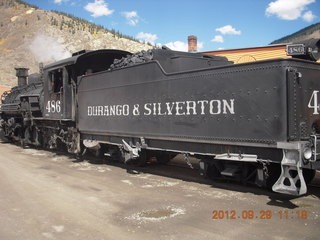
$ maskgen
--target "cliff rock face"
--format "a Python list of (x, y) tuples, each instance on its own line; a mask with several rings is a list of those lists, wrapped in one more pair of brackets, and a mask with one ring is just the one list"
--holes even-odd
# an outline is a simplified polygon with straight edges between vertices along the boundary
[(38, 72), (40, 62), (47, 64), (71, 56), (71, 53), (85, 49), (90, 50), (103, 49), (101, 48), (126, 50), (132, 53), (153, 48), (151, 45), (145, 44), (115, 32), (109, 31), (100, 26), (94, 25), (84, 20), (80, 19), (61, 13), (41, 10), (20, 1), (10, 0), (2, 0), (0, 6), (0, 85), (12, 86), (16, 86), (15, 67), (26, 67), (30, 69), (28, 73)]

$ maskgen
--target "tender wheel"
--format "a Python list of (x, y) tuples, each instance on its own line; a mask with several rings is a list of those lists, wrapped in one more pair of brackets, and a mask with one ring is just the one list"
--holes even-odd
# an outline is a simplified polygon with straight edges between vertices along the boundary
[(270, 163), (270, 165), (268, 167), (268, 173), (269, 177), (267, 178), (266, 183), (267, 188), (271, 189), (272, 187), (279, 178), (281, 173), (281, 165), (279, 164), (274, 163)]
[(219, 169), (217, 165), (214, 163), (210, 163), (212, 164), (208, 164), (207, 170), (206, 173), (206, 177), (207, 177), (212, 180), (215, 180), (221, 178), (221, 174)]
[(148, 154), (147, 150), (143, 149), (142, 149), (139, 154), (139, 158), (138, 158), (133, 161), (134, 163), (134, 165), (142, 167), (146, 165), (147, 161), (149, 158), (148, 159)]
[(310, 169), (303, 169), (303, 174), (306, 184), (312, 183), (311, 182), (314, 178), (316, 174), (316, 170)]
[(166, 164), (178, 154), (165, 152), (157, 151), (148, 151), (147, 155), (147, 159), (149, 159), (153, 157), (155, 157), (158, 163), (161, 164)]

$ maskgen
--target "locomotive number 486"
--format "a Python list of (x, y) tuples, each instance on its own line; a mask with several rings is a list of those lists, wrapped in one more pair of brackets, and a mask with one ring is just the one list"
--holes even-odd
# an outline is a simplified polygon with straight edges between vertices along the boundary
[(60, 100), (54, 101), (56, 100), (50, 100), (52, 101), (48, 101), (46, 105), (46, 108), (47, 112), (55, 113), (55, 112), (59, 113), (61, 110), (61, 104)]

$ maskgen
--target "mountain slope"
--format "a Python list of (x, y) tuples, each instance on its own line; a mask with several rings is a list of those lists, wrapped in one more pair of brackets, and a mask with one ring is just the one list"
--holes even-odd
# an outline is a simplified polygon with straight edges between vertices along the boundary
[(320, 38), (320, 23), (316, 23), (298, 31), (290, 35), (284, 37), (280, 39), (274, 41), (270, 44), (278, 44), (283, 43), (296, 42), (312, 38)]
[(2, 0), (0, 3), (0, 63), (0, 85), (7, 85), (12, 86), (16, 85), (15, 71), (14, 67), (26, 67), (30, 68), (29, 73), (38, 71), (39, 62), (46, 64), (69, 56), (74, 52), (84, 49), (92, 50), (104, 48), (125, 50), (131, 52), (135, 52), (152, 48), (151, 45), (142, 43), (127, 36), (124, 36), (114, 31), (109, 31), (100, 26), (92, 24), (82, 19), (77, 18), (61, 13), (41, 10), (36, 7), (17, 0)]

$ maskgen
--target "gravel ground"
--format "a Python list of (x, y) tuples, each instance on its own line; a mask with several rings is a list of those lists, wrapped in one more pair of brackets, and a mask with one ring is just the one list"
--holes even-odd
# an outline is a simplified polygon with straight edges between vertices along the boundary
[(142, 168), (135, 168), (121, 164), (93, 164), (86, 161), (78, 162), (73, 156), (47, 151), (21, 147), (3, 142), (0, 146), (0, 240), (75, 239), (79, 240), (126, 239), (185, 239), (275, 239), (319, 239), (320, 231), (320, 187), (320, 173), (309, 188), (308, 195), (300, 197), (285, 196), (255, 187), (223, 182), (213, 183), (199, 176), (196, 170), (185, 168), (185, 164), (177, 158), (169, 165), (152, 165)]

